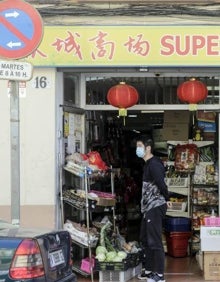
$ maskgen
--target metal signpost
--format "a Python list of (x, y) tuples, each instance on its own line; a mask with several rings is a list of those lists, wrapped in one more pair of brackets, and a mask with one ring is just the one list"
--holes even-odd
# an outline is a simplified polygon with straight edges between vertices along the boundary
[[(0, 57), (8, 59), (18, 59), (26, 57), (36, 49), (42, 40), (43, 32), (43, 23), (40, 15), (36, 9), (29, 4), (21, 0), (7, 0), (0, 3)], [(13, 224), (18, 225), (20, 224), (20, 129), (19, 106), (19, 81), (29, 81), (32, 77), (32, 65), (26, 62), (10, 61), (0, 61), (0, 79), (5, 79), (10, 80), (10, 118), (11, 140), (11, 220)]]

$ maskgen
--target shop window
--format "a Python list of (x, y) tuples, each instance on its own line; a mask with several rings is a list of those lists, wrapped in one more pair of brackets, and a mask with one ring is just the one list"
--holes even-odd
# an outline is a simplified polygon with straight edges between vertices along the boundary
[[(98, 76), (92, 75), (86, 77), (86, 105), (108, 105), (107, 99), (107, 95), (108, 91), (112, 86), (116, 85), (122, 81), (135, 87), (139, 93), (140, 97), (138, 103), (141, 105), (150, 104), (154, 105), (179, 104), (183, 104), (179, 100), (177, 96), (177, 88), (180, 83), (191, 78), (193, 76), (185, 77), (167, 77), (157, 74), (153, 77), (123, 77), (119, 75), (109, 77), (109, 75), (103, 76)], [(206, 100), (200, 103), (207, 104), (219, 104), (219, 79), (214, 77), (195, 77), (199, 79), (207, 85), (209, 92)]]
[(79, 106), (79, 86), (79, 80), (77, 75), (74, 75), (70, 73), (64, 73), (64, 102), (70, 103), (75, 106)]

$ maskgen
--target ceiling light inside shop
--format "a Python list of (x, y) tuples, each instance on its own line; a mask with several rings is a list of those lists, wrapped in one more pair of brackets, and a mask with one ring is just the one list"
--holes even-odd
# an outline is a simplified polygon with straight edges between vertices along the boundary
[(164, 113), (164, 111), (162, 110), (142, 110), (141, 113)]
[(129, 114), (128, 117), (133, 118), (137, 118), (137, 114)]

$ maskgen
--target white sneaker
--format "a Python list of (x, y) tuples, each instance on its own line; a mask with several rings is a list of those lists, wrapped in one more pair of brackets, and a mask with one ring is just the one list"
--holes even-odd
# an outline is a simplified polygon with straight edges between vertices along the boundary
[(151, 272), (147, 274), (146, 275), (144, 268), (140, 274), (139, 274), (137, 278), (140, 280), (147, 280), (147, 279), (152, 277), (153, 273)]
[(151, 277), (147, 278), (147, 282), (166, 282), (164, 278), (164, 276), (160, 276), (156, 273), (152, 274), (154, 273), (152, 273)]

